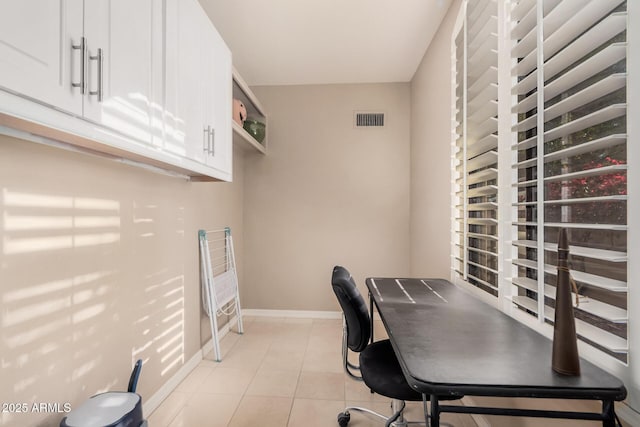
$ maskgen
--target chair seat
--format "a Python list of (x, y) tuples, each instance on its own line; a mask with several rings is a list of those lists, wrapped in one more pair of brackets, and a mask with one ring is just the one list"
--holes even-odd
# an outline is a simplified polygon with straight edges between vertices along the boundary
[(409, 387), (389, 340), (381, 340), (368, 345), (360, 354), (359, 358), (361, 375), (366, 385), (375, 393), (394, 399), (409, 401), (422, 401), (422, 395)]

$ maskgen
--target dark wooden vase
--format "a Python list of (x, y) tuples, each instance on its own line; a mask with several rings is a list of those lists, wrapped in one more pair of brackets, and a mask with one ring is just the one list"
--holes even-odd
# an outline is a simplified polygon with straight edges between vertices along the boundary
[(558, 258), (554, 326), (553, 348), (552, 359), (552, 369), (559, 374), (570, 376), (580, 376), (580, 364), (577, 345), (577, 338), (573, 306), (571, 292), (571, 281), (568, 266), (569, 244), (568, 246), (567, 230), (563, 228), (559, 230), (558, 247)]

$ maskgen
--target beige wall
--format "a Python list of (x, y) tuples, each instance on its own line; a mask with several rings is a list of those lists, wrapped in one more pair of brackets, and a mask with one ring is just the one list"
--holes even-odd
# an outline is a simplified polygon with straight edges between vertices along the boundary
[[(244, 307), (260, 309), (316, 310), (339, 310), (330, 286), (330, 275), (334, 265), (341, 264), (348, 268), (362, 287), (366, 275), (407, 275), (409, 264), (409, 84), (393, 84), (330, 85), (259, 87), (253, 89), (269, 113), (268, 156), (247, 156), (245, 166), (245, 286), (242, 294)], [(376, 129), (353, 129), (353, 110), (385, 111), (387, 126)]]
[(411, 275), (450, 278), (450, 235), (451, 225), (450, 210), (451, 120), (451, 50), (451, 36), (461, 1), (455, 0), (446, 15), (411, 82)]
[[(145, 361), (138, 390), (147, 399), (201, 348), (197, 229), (230, 225), (236, 237), (238, 257), (242, 261), (243, 158), (236, 155), (234, 167), (236, 181), (232, 183), (192, 183), (103, 159), (0, 136), (0, 256), (0, 402), (69, 402), (75, 406), (100, 390), (125, 390), (133, 361), (140, 358)], [(2, 426), (58, 425), (61, 414), (0, 415)]]

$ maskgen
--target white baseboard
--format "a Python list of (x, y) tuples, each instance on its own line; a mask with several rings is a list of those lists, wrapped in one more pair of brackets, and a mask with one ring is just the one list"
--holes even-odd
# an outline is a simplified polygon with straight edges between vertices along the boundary
[[(166, 382), (161, 386), (159, 390), (143, 403), (143, 412), (147, 419), (160, 405), (177, 387), (198, 365), (202, 361), (204, 356), (213, 350), (213, 339), (211, 338), (202, 346), (201, 350), (197, 352)], [(220, 339), (228, 333), (232, 324), (236, 324), (237, 318), (235, 315), (219, 330), (219, 337)]]
[(341, 312), (335, 311), (317, 311), (295, 310), (280, 310), (258, 309), (243, 309), (242, 312), (243, 316), (270, 317), (297, 318), (327, 319), (340, 319), (342, 316)]
[(199, 351), (184, 364), (168, 381), (163, 384), (157, 392), (143, 402), (143, 412), (147, 419), (188, 375), (201, 362), (203, 353)]
[(640, 413), (635, 410), (626, 404), (624, 403), (616, 403), (615, 408), (616, 413), (620, 419), (629, 425), (634, 426), (640, 426)]
[[(230, 331), (231, 325), (237, 325), (237, 316), (235, 315), (229, 319), (227, 323), (221, 328), (219, 330), (219, 339), (221, 339)], [(210, 338), (202, 347), (201, 351), (203, 357), (210, 352), (213, 351), (214, 346), (213, 345), (213, 338)], [(244, 315), (244, 310), (243, 313)]]
[[(469, 414), (472, 418), (478, 427), (491, 427), (491, 425), (487, 419), (483, 415), (479, 414)], [(464, 396), (461, 401), (464, 406), (477, 406), (476, 402), (474, 401), (472, 397), (468, 396)]]

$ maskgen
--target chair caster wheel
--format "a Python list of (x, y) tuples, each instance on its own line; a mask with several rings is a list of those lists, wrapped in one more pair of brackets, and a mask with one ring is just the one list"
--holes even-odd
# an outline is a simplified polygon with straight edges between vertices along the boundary
[(348, 424), (350, 420), (350, 413), (348, 412), (344, 412), (339, 414), (338, 415), (337, 420), (340, 427), (346, 427)]

